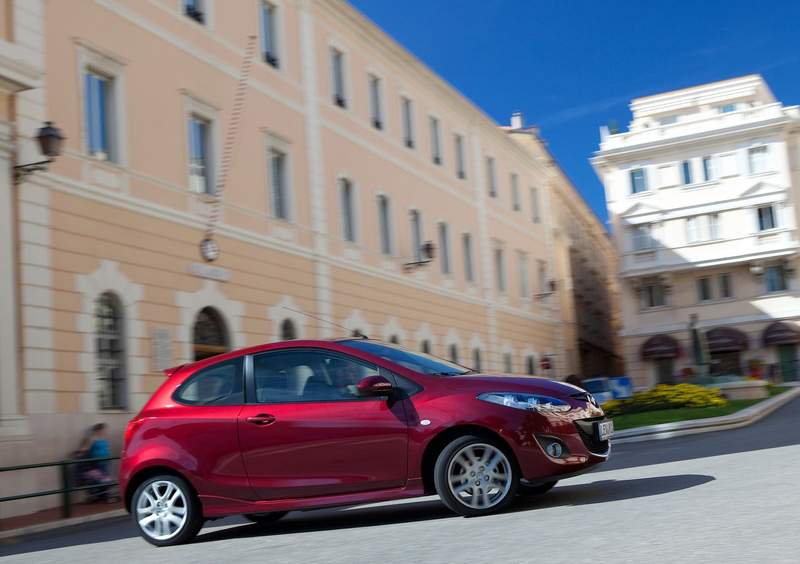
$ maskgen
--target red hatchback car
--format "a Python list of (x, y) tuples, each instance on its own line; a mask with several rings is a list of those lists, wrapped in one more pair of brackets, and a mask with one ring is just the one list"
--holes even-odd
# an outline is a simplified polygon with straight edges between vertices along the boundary
[(412, 497), (436, 493), (451, 510), (466, 516), (478, 516), (504, 510), (517, 494), (545, 493), (560, 479), (591, 470), (608, 458), (613, 425), (588, 392), (558, 381), (479, 373), (442, 359), (375, 340), (351, 338), (333, 341), (290, 341), (255, 347), (222, 355), (167, 371), (169, 377), (127, 429), (119, 479), (127, 508), (144, 539), (161, 547), (191, 540), (206, 520), (239, 513), (259, 524), (275, 521), (290, 511)]

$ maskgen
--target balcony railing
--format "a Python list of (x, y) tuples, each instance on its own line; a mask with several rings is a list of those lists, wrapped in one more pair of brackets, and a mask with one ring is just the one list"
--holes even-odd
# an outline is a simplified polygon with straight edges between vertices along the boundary
[(704, 112), (682, 116), (682, 121), (662, 126), (658, 125), (644, 129), (619, 133), (607, 136), (601, 143), (601, 151), (632, 145), (656, 141), (666, 138), (676, 137), (698, 132), (714, 130), (752, 122), (783, 117), (785, 116), (781, 102), (757, 107), (744, 109), (723, 114)]

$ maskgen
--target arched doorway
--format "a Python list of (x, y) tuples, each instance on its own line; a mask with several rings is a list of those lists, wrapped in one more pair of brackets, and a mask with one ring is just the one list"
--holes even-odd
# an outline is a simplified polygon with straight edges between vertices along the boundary
[(676, 384), (676, 379), (675, 374), (674, 359), (679, 356), (680, 348), (678, 342), (672, 337), (668, 335), (662, 334), (650, 338), (642, 345), (641, 354), (642, 359), (653, 363), (654, 380), (656, 384)]
[(199, 312), (195, 321), (193, 332), (194, 361), (202, 360), (229, 351), (229, 341), (227, 329), (221, 316), (214, 308), (206, 307)]
[(710, 329), (706, 334), (706, 339), (711, 359), (710, 372), (711, 376), (740, 376), (747, 373), (742, 368), (741, 351), (748, 349), (748, 337), (739, 330), (727, 327)]
[(765, 329), (763, 335), (764, 347), (776, 347), (777, 356), (777, 364), (774, 366), (779, 370), (782, 381), (795, 381), (799, 379), (800, 373), (798, 369), (798, 357), (797, 346), (800, 341), (800, 330), (795, 323), (781, 322), (774, 322)]

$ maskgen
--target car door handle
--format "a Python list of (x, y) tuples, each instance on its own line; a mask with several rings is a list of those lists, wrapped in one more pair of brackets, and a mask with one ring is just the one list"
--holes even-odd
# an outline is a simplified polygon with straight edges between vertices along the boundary
[(260, 415), (247, 417), (246, 420), (248, 423), (252, 423), (256, 425), (263, 426), (270, 425), (276, 421), (276, 417), (272, 415), (268, 414), (258, 414)]

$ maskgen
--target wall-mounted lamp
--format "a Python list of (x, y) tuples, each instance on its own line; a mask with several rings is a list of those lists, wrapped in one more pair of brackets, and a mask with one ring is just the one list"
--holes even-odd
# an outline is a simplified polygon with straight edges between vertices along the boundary
[(435, 258), (435, 252), (436, 248), (433, 242), (427, 241), (420, 246), (420, 256), (422, 260), (404, 264), (403, 268), (405, 272), (410, 272), (431, 262), (432, 259)]
[(23, 181), (31, 174), (37, 171), (47, 171), (47, 166), (53, 159), (61, 154), (61, 143), (64, 138), (59, 129), (53, 126), (51, 121), (47, 121), (39, 131), (36, 137), (39, 141), (42, 153), (49, 158), (46, 160), (24, 165), (19, 165), (14, 167), (14, 179), (15, 183), (19, 183)]
[(533, 297), (537, 299), (542, 299), (556, 292), (557, 288), (557, 284), (556, 280), (551, 279), (548, 283), (549, 289), (551, 291), (537, 294), (536, 293)]

